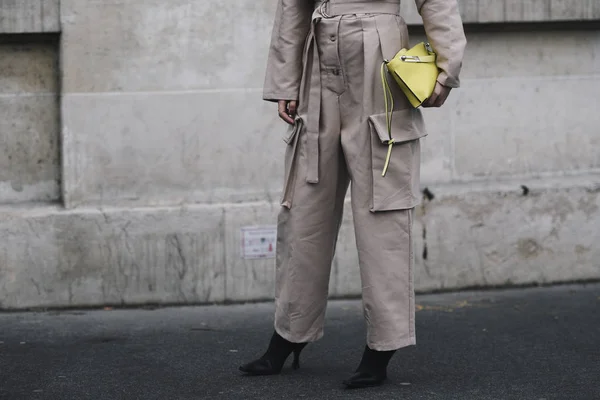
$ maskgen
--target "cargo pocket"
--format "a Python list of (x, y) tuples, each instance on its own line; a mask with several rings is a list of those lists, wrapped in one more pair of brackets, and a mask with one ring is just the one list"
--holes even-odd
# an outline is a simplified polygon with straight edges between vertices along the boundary
[(281, 205), (289, 209), (291, 208), (295, 183), (297, 172), (297, 162), (296, 162), (300, 132), (303, 127), (303, 120), (299, 117), (297, 117), (293, 126), (290, 126), (283, 140), (287, 143), (285, 158), (284, 185), (281, 200)]
[(371, 212), (410, 209), (416, 206), (420, 200), (420, 138), (426, 136), (422, 115), (420, 109), (406, 109), (393, 112), (391, 124), (391, 139), (388, 131), (385, 113), (371, 116), (368, 121), (371, 135), (372, 159), (372, 199)]

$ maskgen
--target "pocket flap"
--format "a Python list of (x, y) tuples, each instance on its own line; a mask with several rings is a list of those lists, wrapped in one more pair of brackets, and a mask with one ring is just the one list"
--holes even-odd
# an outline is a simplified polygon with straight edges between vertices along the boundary
[[(411, 108), (412, 109), (398, 110), (392, 113), (391, 135), (395, 144), (401, 143), (418, 139), (427, 135), (422, 114), (420, 110)], [(372, 128), (377, 134), (380, 140), (383, 144), (387, 144), (390, 138), (387, 127), (386, 113), (369, 116), (369, 122)]]

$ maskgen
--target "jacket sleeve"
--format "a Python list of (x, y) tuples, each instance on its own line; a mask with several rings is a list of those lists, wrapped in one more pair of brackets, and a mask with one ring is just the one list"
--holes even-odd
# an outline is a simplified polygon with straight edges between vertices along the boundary
[(278, 4), (276, 14), (268, 56), (265, 81), (263, 93), (263, 99), (267, 101), (288, 100), (297, 100), (302, 74), (302, 61), (304, 45), (309, 31), (314, 2), (306, 0), (278, 0)]
[(459, 12), (457, 0), (415, 0), (420, 15), (422, 16), (427, 37), (437, 55), (437, 65), (441, 71), (438, 78), (438, 82), (445, 86), (456, 88), (460, 86), (459, 76), (462, 66), (463, 58), (467, 41), (465, 36), (461, 18)]

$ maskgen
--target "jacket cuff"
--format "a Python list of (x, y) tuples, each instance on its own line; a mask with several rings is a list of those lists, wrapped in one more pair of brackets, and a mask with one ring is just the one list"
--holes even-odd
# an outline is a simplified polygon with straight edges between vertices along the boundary
[(458, 78), (456, 78), (449, 76), (446, 72), (442, 71), (441, 71), (438, 76), (437, 80), (441, 85), (452, 88), (459, 88), (460, 86), (460, 82)]
[(280, 100), (293, 101), (297, 101), (298, 99), (298, 94), (294, 92), (264, 92), (263, 95), (263, 100), (266, 101), (273, 102), (277, 102)]

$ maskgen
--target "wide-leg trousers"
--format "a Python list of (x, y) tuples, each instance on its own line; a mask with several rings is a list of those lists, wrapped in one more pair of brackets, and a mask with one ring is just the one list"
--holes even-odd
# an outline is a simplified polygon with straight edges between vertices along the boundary
[[(285, 138), (287, 145), (282, 206), (278, 219), (278, 236), (276, 266), (276, 299), (275, 330), (291, 342), (310, 342), (322, 338), (327, 301), (330, 273), (348, 187), (351, 185), (351, 200), (362, 285), (362, 295), (367, 331), (367, 345), (374, 350), (393, 350), (415, 344), (415, 313), (413, 279), (413, 212), (419, 200), (420, 138), (425, 135), (420, 111), (411, 108), (405, 97), (391, 82), (395, 101), (391, 133), (395, 139), (386, 176), (381, 176), (390, 145), (385, 140), (390, 134), (387, 128), (380, 68), (383, 58), (390, 58), (403, 47), (408, 46), (408, 34), (405, 22), (397, 13), (354, 13), (325, 17), (316, 11), (304, 54), (304, 73), (299, 102), (299, 113), (294, 126), (289, 129)], [(311, 118), (318, 118), (318, 132), (310, 132)]]

